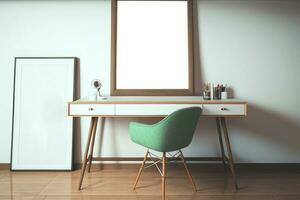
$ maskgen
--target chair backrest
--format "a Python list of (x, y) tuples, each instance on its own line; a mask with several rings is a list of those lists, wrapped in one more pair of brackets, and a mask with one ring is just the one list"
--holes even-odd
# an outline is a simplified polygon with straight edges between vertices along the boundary
[(158, 150), (165, 152), (177, 150), (181, 149), (187, 146), (191, 143), (197, 124), (199, 118), (203, 110), (199, 107), (190, 107), (188, 108), (181, 109), (174, 112), (156, 124), (156, 130), (160, 130), (160, 149)]

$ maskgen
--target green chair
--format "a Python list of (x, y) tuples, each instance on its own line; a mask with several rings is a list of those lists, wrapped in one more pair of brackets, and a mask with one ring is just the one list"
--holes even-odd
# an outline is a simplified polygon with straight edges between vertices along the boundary
[[(188, 177), (195, 191), (196, 191), (196, 187), (192, 177), (188, 169), (183, 156), (181, 149), (187, 147), (191, 143), (192, 139), (199, 117), (203, 110), (199, 107), (191, 107), (178, 110), (174, 112), (156, 124), (150, 125), (134, 122), (129, 123), (129, 128), (130, 136), (132, 141), (147, 148), (147, 151), (142, 164), (139, 170), (133, 189), (135, 189), (141, 174), (149, 155), (149, 157), (153, 162), (150, 166), (155, 165), (160, 172), (162, 176), (162, 199), (165, 199), (165, 192), (166, 170), (166, 160), (178, 160), (178, 156), (183, 163), (183, 164), (188, 175)], [(162, 152), (162, 158), (154, 159), (154, 154), (149, 152), (149, 149), (156, 150), (154, 151)], [(162, 170), (158, 167), (157, 163), (162, 162)], [(178, 151), (173, 155), (169, 153), (173, 151)], [(171, 157), (165, 157), (167, 152)]]

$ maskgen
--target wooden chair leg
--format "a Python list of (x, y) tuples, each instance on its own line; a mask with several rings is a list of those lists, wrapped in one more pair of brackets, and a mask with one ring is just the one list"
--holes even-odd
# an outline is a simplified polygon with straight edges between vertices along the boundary
[(192, 177), (191, 173), (190, 173), (185, 161), (183, 154), (181, 150), (179, 150), (180, 154), (180, 157), (182, 161), (188, 176), (190, 182), (193, 187), (193, 188), (196, 193), (197, 189), (195, 183)]
[(90, 124), (89, 133), (87, 141), (85, 153), (83, 163), (82, 162), (81, 174), (78, 187), (78, 190), (81, 190), (82, 183), (84, 176), (85, 171), (88, 160), (88, 156), (90, 145), (91, 139), (93, 134), (93, 130), (95, 125), (96, 120), (97, 122), (97, 117), (92, 117), (91, 120)]
[(166, 154), (167, 153), (163, 152), (162, 165), (162, 200), (165, 200), (165, 193), (166, 177)]
[(236, 176), (234, 167), (234, 163), (232, 153), (229, 139), (228, 132), (225, 119), (226, 118), (222, 117), (219, 119), (221, 120), (221, 124), (223, 129), (224, 137), (227, 149), (227, 151), (229, 159), (229, 163), (232, 175), (233, 180), (235, 185), (236, 190), (238, 190), (238, 186)]
[(144, 159), (142, 165), (141, 165), (137, 176), (133, 187), (133, 189), (134, 191), (139, 180), (141, 174), (145, 165), (148, 155), (149, 151), (149, 150), (148, 148), (144, 157)]
[(217, 116), (216, 121), (217, 129), (219, 140), (221, 152), (223, 165), (225, 170), (226, 170), (226, 167), (225, 154), (222, 135), (221, 129), (220, 120)]
[(91, 165), (92, 167), (93, 155), (94, 145), (95, 139), (97, 128), (98, 122), (98, 118), (96, 118), (95, 123), (93, 130), (93, 133), (91, 141), (90, 151), (89, 156), (89, 162), (88, 173), (90, 173)]

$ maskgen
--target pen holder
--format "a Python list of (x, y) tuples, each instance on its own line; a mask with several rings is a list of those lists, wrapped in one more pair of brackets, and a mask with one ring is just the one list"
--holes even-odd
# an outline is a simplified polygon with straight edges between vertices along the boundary
[(221, 98), (221, 91), (216, 87), (214, 87), (213, 90), (213, 99), (216, 100), (220, 100)]
[(210, 100), (211, 98), (211, 92), (209, 90), (205, 90), (203, 93), (203, 99), (206, 100)]

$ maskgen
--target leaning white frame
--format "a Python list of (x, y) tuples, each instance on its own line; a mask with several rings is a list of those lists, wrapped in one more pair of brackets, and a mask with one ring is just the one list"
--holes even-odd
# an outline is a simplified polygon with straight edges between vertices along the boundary
[[(73, 57), (16, 57), (14, 67), (15, 67), (14, 78), (13, 108), (12, 123), (11, 151), (11, 170), (72, 170), (73, 166), (73, 119), (67, 119), (67, 102), (74, 100), (74, 96), (75, 92), (74, 87), (75, 72), (76, 68), (77, 58)], [(62, 112), (59, 114), (66, 116), (65, 127), (67, 127), (67, 130), (61, 130), (61, 133), (65, 134), (66, 147), (68, 149), (64, 152), (57, 151), (57, 155), (66, 156), (62, 160), (66, 159), (65, 163), (58, 163), (53, 164), (49, 163), (43, 164), (21, 164), (19, 155), (20, 151), (19, 147), (20, 143), (20, 132), (21, 128), (18, 124), (18, 113), (21, 102), (20, 101), (21, 89), (17, 87), (19, 87), (22, 80), (18, 79), (18, 60), (28, 61), (31, 60), (45, 60), (54, 61), (55, 59), (58, 61), (66, 61), (71, 62), (65, 67), (68, 67), (66, 77), (61, 81), (67, 82), (68, 86), (64, 88), (67, 91), (66, 98), (61, 101), (64, 105), (61, 104), (64, 110), (59, 110)], [(36, 153), (32, 157), (42, 160), (44, 155), (40, 155), (38, 149), (35, 149)], [(48, 150), (58, 149), (58, 146), (54, 146)], [(57, 79), (58, 77), (56, 76), (54, 81), (58, 81)], [(38, 141), (32, 141), (32, 145), (33, 144)], [(49, 88), (49, 83), (46, 87)], [(48, 123), (50, 121), (44, 120)], [(54, 134), (57, 132), (50, 132)], [(31, 88), (32, 91), (36, 91), (33, 89)], [(52, 107), (48, 109), (54, 109)]]

